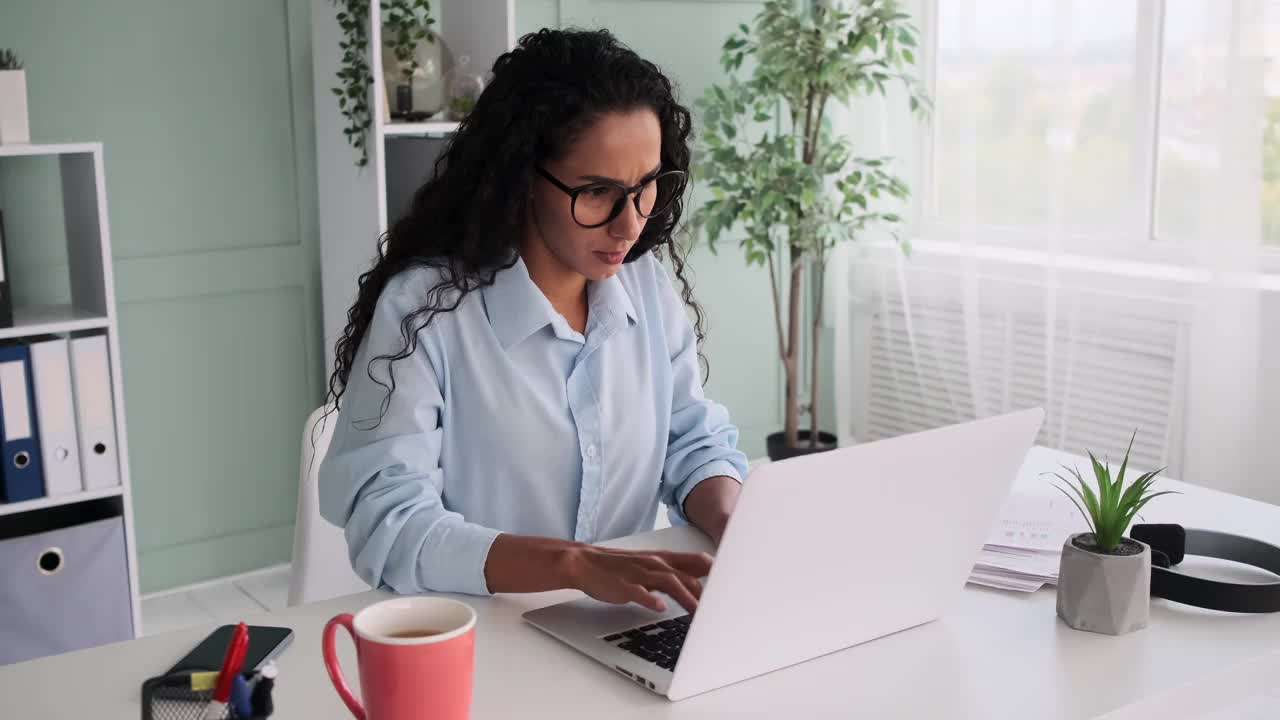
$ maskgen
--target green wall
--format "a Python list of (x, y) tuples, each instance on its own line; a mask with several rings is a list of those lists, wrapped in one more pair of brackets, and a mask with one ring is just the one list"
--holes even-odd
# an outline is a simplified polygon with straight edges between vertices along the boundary
[[(103, 141), (142, 589), (147, 592), (287, 561), (291, 547), (302, 421), (319, 400), (326, 362), (320, 340), (310, 50), (310, 4), (304, 0), (224, 0), (208, 3), (130, 0), (102, 3), (44, 0), (0, 5), (0, 47), (14, 47), (26, 60), (33, 142)], [(691, 258), (697, 296), (709, 313), (710, 395), (728, 405), (742, 431), (742, 447), (752, 457), (763, 455), (765, 435), (779, 427), (781, 387), (773, 346), (767, 272), (747, 268), (731, 243), (717, 257), (698, 249)], [(546, 26), (607, 27), (675, 78), (687, 105), (719, 76), (718, 47), (731, 28), (755, 15), (761, 3), (723, 0), (517, 0), (517, 29), (520, 34)], [(10, 234), (40, 241), (12, 241), (11, 272), (20, 303), (69, 301), (57, 165), (41, 158), (0, 161), (0, 202)]]
[[(0, 4), (0, 46), (17, 49), (27, 67), (32, 141), (41, 143), (103, 141), (141, 582), (143, 592), (289, 561), (303, 420), (320, 399), (321, 384), (309, 5), (305, 0), (221, 0), (217, 2), (39, 0)], [(8, 219), (14, 292), (19, 302), (69, 302), (57, 165), (46, 159), (7, 159), (0, 164), (0, 205)]]

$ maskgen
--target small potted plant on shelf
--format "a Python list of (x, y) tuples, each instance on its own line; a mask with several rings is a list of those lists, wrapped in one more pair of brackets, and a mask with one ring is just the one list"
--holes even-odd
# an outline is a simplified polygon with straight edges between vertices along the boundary
[(1072, 628), (1114, 635), (1124, 634), (1147, 626), (1150, 604), (1151, 553), (1148, 545), (1124, 536), (1134, 517), (1152, 499), (1175, 491), (1150, 492), (1159, 470), (1144, 473), (1126, 488), (1124, 479), (1136, 430), (1114, 480), (1108, 463), (1099, 461), (1089, 452), (1096, 490), (1087, 483), (1077, 468), (1062, 466), (1076, 479), (1074, 483), (1059, 473), (1050, 473), (1069, 485), (1074, 494), (1059, 485), (1055, 486), (1073, 502), (1088, 522), (1091, 532), (1073, 534), (1064, 543), (1060, 562), (1057, 592), (1057, 614)]
[(12, 49), (0, 49), (0, 144), (30, 143), (28, 115), (26, 80), (22, 62)]
[(461, 121), (467, 117), (474, 107), (485, 86), (485, 81), (483, 77), (471, 71), (469, 67), (470, 56), (462, 55), (457, 58), (455, 66), (448, 72), (447, 93), (447, 116), (450, 120)]
[[(341, 64), (337, 74), (339, 84), (330, 90), (337, 98), (340, 112), (347, 121), (343, 131), (346, 141), (359, 153), (355, 165), (362, 168), (368, 164), (367, 138), (373, 123), (369, 101), (369, 90), (373, 83), (369, 51), (371, 0), (330, 0), (337, 9), (336, 17), (340, 31)], [(414, 77), (425, 82), (425, 69), (418, 51), (425, 41), (433, 44), (437, 38), (432, 28), (435, 23), (427, 0), (378, 0), (378, 15), (386, 37), (384, 45), (395, 58), (395, 67), (391, 73), (384, 72), (384, 85), (389, 77), (396, 82), (391, 91), (395, 94), (401, 85), (408, 84), (408, 95), (399, 91), (400, 98), (389, 96), (383, 104), (399, 100), (402, 108), (405, 103), (412, 103)], [(423, 119), (430, 114), (414, 115), (410, 107), (407, 119)]]
[(381, 0), (384, 43), (384, 80), (392, 91), (394, 100), (390, 112), (392, 119), (414, 122), (425, 120), (439, 111), (439, 97), (442, 93), (441, 69), (436, 58), (430, 56), (428, 46), (435, 46), (437, 37), (431, 27), (437, 23), (430, 13), (430, 3), (426, 0)]

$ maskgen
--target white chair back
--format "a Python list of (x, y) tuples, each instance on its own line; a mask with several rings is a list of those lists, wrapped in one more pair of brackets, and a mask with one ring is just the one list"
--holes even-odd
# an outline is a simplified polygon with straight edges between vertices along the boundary
[(290, 606), (318, 601), (369, 590), (369, 586), (352, 570), (343, 530), (331, 524), (320, 515), (318, 499), (318, 479), (319, 467), (329, 447), (337, 417), (336, 411), (325, 416), (323, 407), (311, 413), (304, 427), (301, 458), (300, 477), (288, 601)]

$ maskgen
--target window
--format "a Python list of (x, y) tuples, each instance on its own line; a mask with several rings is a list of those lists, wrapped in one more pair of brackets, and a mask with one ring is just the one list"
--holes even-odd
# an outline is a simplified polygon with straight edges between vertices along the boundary
[[(1198, 233), (1199, 210), (1206, 187), (1228, 161), (1222, 156), (1216, 134), (1232, 130), (1223, 126), (1222, 106), (1230, 101), (1229, 82), (1258, 86), (1258, 92), (1249, 94), (1244, 106), (1230, 109), (1252, 121), (1242, 129), (1258, 139), (1260, 152), (1244, 154), (1240, 161), (1253, 164), (1246, 169), (1252, 177), (1261, 177), (1261, 242), (1269, 246), (1280, 246), (1280, 3), (1268, 2), (1257, 9), (1262, 17), (1261, 32), (1240, 36), (1232, 31), (1242, 6), (1219, 0), (1181, 0), (1166, 5), (1164, 28), (1164, 54), (1160, 111), (1160, 196), (1157, 235), (1176, 239)], [(1227, 72), (1234, 51), (1235, 72)]]
[[(1265, 247), (1280, 250), (1280, 1), (1216, 0), (934, 0), (932, 18), (935, 23), (933, 151), (924, 221), (934, 227), (985, 227), (1014, 244), (1044, 246), (1046, 232), (1061, 235), (1072, 249), (1106, 255), (1124, 251), (1150, 259), (1151, 243), (1174, 246), (1205, 230), (1207, 193), (1230, 160), (1222, 156), (1222, 132), (1244, 132), (1252, 145), (1236, 160), (1256, 164), (1246, 170), (1260, 181), (1260, 238)], [(1241, 12), (1253, 12), (1264, 19), (1257, 30), (1241, 21)], [(1258, 92), (1242, 92), (1227, 83), (1257, 84)]]
[[(1033, 405), (1048, 411), (1040, 443), (1078, 453), (1087, 448), (1122, 453), (1130, 432), (1139, 430), (1133, 456), (1147, 466), (1168, 466), (1172, 475), (1277, 503), (1280, 489), (1261, 469), (1280, 466), (1280, 445), (1266, 441), (1280, 432), (1280, 404), (1271, 370), (1280, 356), (1280, 0), (919, 0), (935, 110), (916, 164), (921, 201), (909, 259), (887, 242), (847, 256), (829, 274), (833, 313), (837, 429), (843, 440), (884, 437)], [(888, 151), (910, 159), (915, 147)]]
[(1137, 106), (1140, 36), (1136, 3), (1108, 0), (947, 0), (938, 3), (934, 213), (943, 222), (1135, 237), (1146, 219), (1140, 209), (1144, 178), (1151, 173), (1144, 146), (1143, 108)]

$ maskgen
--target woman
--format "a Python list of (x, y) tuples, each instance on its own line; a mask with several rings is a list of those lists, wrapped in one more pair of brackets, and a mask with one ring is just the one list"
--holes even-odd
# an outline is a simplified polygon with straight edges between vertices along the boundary
[[(340, 406), (333, 443), (320, 469), (320, 506), (324, 518), (345, 529), (353, 567), (365, 581), (400, 592), (445, 591), (479, 594), (576, 588), (599, 600), (665, 609), (659, 591), (693, 611), (711, 561), (706, 554), (607, 550), (588, 544), (651, 529), (660, 500), (676, 523), (689, 521), (718, 543), (747, 469), (726, 410), (703, 397), (700, 382), (701, 309), (693, 302), (673, 233), (679, 223), (689, 161), (690, 113), (676, 101), (669, 79), (607, 33), (542, 30), (496, 60), (491, 81), (403, 218), (392, 227), (372, 269), (363, 275), (340, 342), (329, 390)], [(655, 255), (665, 252), (684, 288), (678, 295)], [(699, 317), (692, 325), (680, 297)]]

